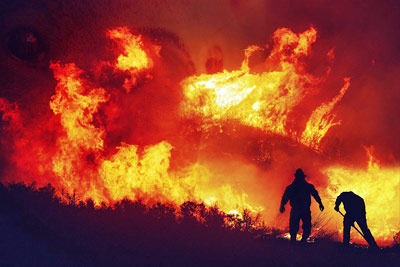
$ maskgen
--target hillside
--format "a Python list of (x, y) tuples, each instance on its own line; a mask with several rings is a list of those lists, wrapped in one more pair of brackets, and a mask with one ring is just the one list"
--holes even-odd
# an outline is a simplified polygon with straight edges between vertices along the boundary
[(394, 266), (400, 259), (400, 250), (399, 245), (385, 248), (378, 252), (372, 252), (364, 248), (343, 249), (338, 242), (323, 238), (302, 246), (291, 246), (288, 241), (277, 237), (278, 231), (264, 227), (255, 227), (258, 221), (256, 217), (248, 214), (241, 219), (226, 215), (215, 208), (208, 208), (201, 204), (187, 202), (182, 205), (179, 214), (173, 206), (158, 204), (148, 208), (141, 202), (122, 201), (113, 208), (104, 206), (95, 208), (92, 202), (78, 202), (71, 199), (71, 203), (64, 203), (54, 196), (54, 189), (50, 186), (38, 189), (33, 186), (27, 187), (21, 184), (14, 184), (7, 187), (0, 185), (0, 201), (1, 255), (0, 266), (99, 266), (176, 265), (182, 266), (195, 265), (275, 266), (316, 265), (341, 266), (345, 265), (358, 266)]

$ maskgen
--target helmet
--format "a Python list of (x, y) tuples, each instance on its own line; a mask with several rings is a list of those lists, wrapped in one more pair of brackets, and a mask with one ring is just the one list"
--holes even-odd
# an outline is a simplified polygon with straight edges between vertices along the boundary
[(294, 175), (296, 178), (305, 178), (307, 175), (306, 176), (301, 168), (300, 168), (298, 169), (297, 169)]

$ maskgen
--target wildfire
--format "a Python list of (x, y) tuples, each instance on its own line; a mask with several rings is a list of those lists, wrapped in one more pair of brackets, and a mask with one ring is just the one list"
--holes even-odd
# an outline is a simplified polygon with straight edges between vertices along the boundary
[[(132, 200), (141, 199), (146, 205), (158, 202), (179, 205), (187, 201), (201, 202), (208, 206), (218, 206), (222, 211), (240, 218), (244, 209), (256, 212), (267, 211), (264, 215), (273, 217), (274, 206), (267, 207), (253, 201), (262, 198), (272, 202), (278, 198), (271, 188), (277, 188), (271, 177), (266, 177), (265, 185), (271, 186), (263, 188), (247, 176), (279, 175), (280, 169), (264, 172), (255, 166), (238, 167), (247, 184), (253, 183), (260, 188), (257, 193), (263, 196), (251, 198), (250, 192), (231, 179), (234, 172), (225, 158), (213, 164), (203, 159), (176, 169), (170, 168), (174, 150), (182, 149), (167, 137), (145, 145), (118, 141), (112, 145), (106, 139), (111, 135), (107, 122), (118, 118), (125, 109), (113, 103), (113, 98), (136, 97), (135, 92), (129, 94), (138, 83), (140, 77), (149, 77), (157, 63), (161, 47), (150, 43), (142, 35), (134, 34), (125, 26), (106, 31), (106, 36), (116, 44), (117, 55), (115, 61), (104, 63), (116, 73), (124, 75), (123, 91), (110, 88), (97, 80), (96, 76), (79, 68), (76, 64), (57, 62), (50, 65), (57, 83), (49, 104), (52, 114), (51, 120), (39, 127), (24, 128), (24, 121), (17, 105), (0, 98), (2, 128), (12, 136), (12, 141), (1, 140), (2, 144), (8, 142), (7, 150), (13, 153), (10, 158), (16, 170), (3, 179), (7, 181), (29, 181), (27, 177), (36, 177), (39, 187), (50, 183), (56, 188), (58, 196), (74, 195), (81, 200), (92, 199), (97, 206), (103, 203), (111, 205), (126, 198)], [(350, 78), (345, 78), (343, 86), (338, 94), (330, 100), (316, 104), (305, 124), (295, 117), (295, 109), (305, 102), (308, 96), (318, 91), (329, 72), (329, 68), (324, 77), (317, 77), (306, 71), (306, 61), (311, 53), (311, 47), (317, 38), (317, 30), (312, 27), (307, 31), (297, 34), (286, 28), (278, 29), (273, 36), (273, 48), (264, 63), (264, 72), (258, 73), (251, 70), (250, 58), (258, 51), (267, 49), (257, 46), (249, 46), (244, 52), (245, 56), (240, 69), (231, 71), (224, 70), (218, 73), (197, 75), (186, 78), (181, 84), (183, 94), (176, 120), (184, 118), (194, 119), (202, 128), (200, 134), (206, 132), (210, 126), (222, 124), (227, 121), (259, 129), (268, 134), (282, 135), (322, 153), (321, 142), (331, 127), (339, 125), (342, 121), (335, 121), (334, 108), (344, 96), (350, 85)], [(330, 202), (325, 206), (333, 208), (334, 199), (341, 191), (353, 191), (365, 199), (369, 226), (378, 240), (390, 240), (400, 227), (399, 200), (400, 167), (383, 167), (374, 157), (371, 149), (367, 149), (369, 160), (368, 169), (359, 169), (341, 166), (330, 166), (323, 171), (329, 179), (326, 194)], [(53, 139), (47, 143), (37, 139), (44, 132), (50, 132)], [(329, 50), (327, 57), (333, 59), (333, 50)], [(142, 97), (149, 88), (141, 88)], [(109, 118), (103, 114), (112, 110)], [(266, 198), (265, 188), (271, 191)], [(275, 218), (266, 218), (272, 223)], [(319, 189), (322, 196), (325, 189)], [(32, 134), (31, 128), (37, 129)], [(255, 168), (254, 174), (248, 175)]]
[(342, 97), (349, 86), (349, 79), (345, 79), (345, 84), (339, 94), (330, 103), (322, 105), (313, 112), (303, 133), (297, 132), (288, 126), (289, 117), (292, 113), (294, 108), (310, 93), (317, 90), (323, 79), (306, 72), (304, 59), (310, 54), (312, 44), (316, 41), (317, 31), (313, 28), (299, 34), (293, 33), (290, 29), (282, 28), (276, 31), (273, 36), (274, 46), (266, 62), (266, 71), (260, 74), (250, 72), (249, 59), (254, 52), (265, 49), (254, 45), (249, 47), (245, 50), (245, 57), (240, 70), (230, 72), (226, 70), (220, 73), (212, 74), (204, 74), (187, 78), (182, 84), (186, 99), (182, 105), (183, 116), (201, 116), (205, 129), (211, 124), (217, 124), (225, 120), (236, 120), (242, 124), (261, 129), (267, 132), (290, 137), (312, 148), (318, 149), (321, 140), (332, 126), (340, 123), (332, 121), (334, 117), (331, 113), (334, 106)]
[[(368, 225), (374, 237), (380, 241), (391, 243), (395, 234), (399, 231), (400, 225), (400, 190), (400, 167), (383, 167), (379, 165), (379, 161), (373, 156), (373, 146), (365, 148), (369, 159), (367, 169), (357, 169), (340, 166), (332, 166), (326, 169), (325, 173), (329, 178), (329, 184), (327, 191), (330, 206), (334, 207), (334, 201), (341, 192), (348, 191), (352, 191), (361, 196), (364, 200), (366, 205), (367, 219)], [(341, 226), (338, 230), (342, 231)], [(336, 214), (331, 216), (337, 216)]]
[(149, 55), (152, 51), (157, 56), (161, 48), (161, 47), (155, 45), (151, 45), (147, 48), (144, 46), (141, 35), (133, 35), (127, 27), (119, 27), (114, 29), (108, 30), (106, 34), (108, 38), (114, 41), (124, 52), (118, 56), (117, 61), (115, 65), (115, 69), (123, 71), (127, 71), (130, 75), (130, 78), (126, 78), (123, 86), (127, 93), (129, 93), (132, 87), (136, 85), (138, 75), (145, 70), (151, 69), (153, 66), (153, 62)]
[[(217, 205), (223, 210), (228, 212), (233, 209), (259, 211), (261, 207), (254, 207), (249, 204), (245, 193), (238, 193), (228, 184), (217, 187), (210, 187), (207, 183), (212, 175), (205, 166), (198, 164), (188, 167), (178, 173), (169, 172), (172, 145), (165, 141), (158, 144), (146, 147), (143, 152), (139, 154), (137, 146), (124, 143), (117, 147), (118, 151), (108, 159), (103, 156), (106, 131), (100, 122), (95, 122), (95, 116), (100, 106), (109, 100), (104, 88), (96, 88), (82, 77), (83, 72), (74, 64), (62, 65), (54, 62), (51, 67), (58, 82), (55, 93), (50, 102), (50, 107), (56, 115), (60, 115), (60, 121), (65, 133), (57, 138), (57, 151), (53, 158), (53, 172), (60, 180), (60, 185), (64, 192), (74, 194), (83, 199), (92, 198), (97, 205), (103, 202), (112, 204), (125, 198), (133, 200), (143, 198), (147, 202), (156, 202), (181, 204), (187, 201), (193, 201), (202, 202), (210, 206)], [(108, 32), (129, 40), (122, 43), (132, 44), (132, 40), (139, 40), (126, 31), (122, 31), (125, 35), (121, 36), (121, 28)], [(143, 64), (139, 63), (132, 63), (121, 55), (118, 59), (117, 67), (124, 62), (136, 70)], [(146, 54), (138, 47), (128, 53), (132, 60)], [(137, 49), (139, 55), (133, 55)]]
[(342, 121), (334, 122), (335, 115), (331, 113), (334, 107), (341, 99), (349, 87), (350, 85), (350, 79), (346, 77), (345, 83), (340, 92), (337, 96), (328, 103), (324, 103), (316, 109), (314, 110), (307, 123), (305, 129), (302, 134), (301, 141), (304, 144), (317, 149), (319, 148), (321, 140), (332, 126), (339, 125)]
[(100, 88), (93, 88), (79, 77), (83, 72), (73, 64), (69, 64), (62, 66), (57, 63), (50, 66), (54, 70), (54, 75), (58, 83), (56, 87), (56, 93), (52, 98), (50, 102), (50, 107), (56, 115), (60, 114), (60, 122), (65, 131), (65, 136), (58, 136), (57, 145), (58, 149), (52, 160), (54, 173), (60, 178), (62, 186), (66, 188), (68, 192), (81, 191), (85, 192), (83, 196), (97, 195), (97, 187), (91, 182), (95, 180), (93, 168), (86, 159), (90, 158), (93, 163), (97, 161), (100, 153), (103, 149), (104, 143), (102, 138), (105, 134), (104, 129), (95, 127), (92, 123), (93, 121), (93, 116), (97, 111), (99, 103), (105, 103), (107, 99), (104, 89)]

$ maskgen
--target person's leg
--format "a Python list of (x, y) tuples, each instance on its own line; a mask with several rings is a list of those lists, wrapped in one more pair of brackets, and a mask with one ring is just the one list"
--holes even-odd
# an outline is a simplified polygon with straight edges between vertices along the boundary
[(369, 229), (368, 228), (366, 220), (366, 216), (358, 218), (357, 219), (356, 221), (364, 235), (364, 236), (370, 247), (375, 248), (377, 248), (378, 247)]
[(354, 222), (354, 218), (353, 220), (347, 213), (344, 217), (344, 221), (343, 222), (344, 226), (343, 233), (343, 243), (344, 245), (348, 245), (350, 240), (350, 231), (351, 227)]
[(302, 225), (303, 231), (302, 238), (302, 242), (306, 242), (311, 232), (311, 212), (309, 211), (305, 211), (302, 215), (301, 220), (302, 218)]
[(299, 229), (299, 223), (300, 219), (299, 212), (296, 212), (298, 211), (292, 209), (290, 215), (290, 220), (289, 224), (290, 228), (290, 232), (291, 242), (296, 242), (296, 239), (297, 233)]

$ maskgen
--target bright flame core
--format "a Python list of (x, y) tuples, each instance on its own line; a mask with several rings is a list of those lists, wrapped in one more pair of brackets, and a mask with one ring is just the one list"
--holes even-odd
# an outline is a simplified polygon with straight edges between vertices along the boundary
[[(171, 152), (175, 149), (169, 141), (164, 141), (142, 148), (134, 144), (120, 143), (111, 156), (106, 153), (107, 130), (98, 111), (111, 99), (111, 93), (85, 78), (85, 72), (73, 64), (52, 63), (50, 67), (53, 71), (57, 84), (49, 104), (57, 124), (55, 148), (48, 150), (34, 142), (35, 136), (24, 132), (22, 120), (17, 106), (0, 98), (0, 108), (3, 122), (9, 122), (3, 129), (15, 133), (15, 150), (19, 151), (13, 156), (17, 167), (32, 176), (39, 177), (43, 185), (48, 184), (50, 175), (59, 195), (67, 193), (83, 200), (90, 198), (98, 205), (103, 202), (110, 205), (125, 198), (133, 200), (141, 199), (150, 204), (157, 202), (180, 205), (186, 201), (201, 202), (209, 206), (217, 205), (223, 212), (240, 217), (244, 209), (256, 212), (276, 210), (276, 207), (265, 207), (249, 200), (249, 195), (232, 183), (214, 183), (223, 180), (228, 173), (218, 173), (206, 164), (198, 162), (177, 170), (170, 170)], [(245, 58), (240, 69), (212, 74), (205, 74), (189, 77), (182, 82), (183, 100), (180, 106), (181, 117), (197, 118), (205, 129), (214, 124), (220, 124), (227, 120), (234, 120), (239, 124), (288, 137), (317, 151), (321, 149), (321, 142), (331, 127), (339, 124), (332, 112), (350, 87), (350, 79), (346, 77), (340, 92), (331, 100), (321, 104), (312, 111), (307, 123), (295, 129), (291, 127), (290, 118), (296, 107), (310, 94), (318, 90), (325, 77), (316, 77), (305, 70), (305, 59), (311, 54), (311, 45), (316, 41), (317, 31), (313, 28), (297, 35), (287, 28), (277, 29), (273, 36), (274, 45), (265, 63), (265, 71), (261, 73), (251, 73), (249, 62), (251, 55), (264, 48), (252, 45), (245, 50)], [(380, 240), (389, 240), (400, 228), (399, 167), (381, 167), (369, 148), (369, 164), (366, 170), (333, 165), (323, 171), (329, 179), (326, 191), (319, 189), (322, 196), (326, 194), (330, 207), (338, 194), (343, 191), (354, 191), (366, 200), (368, 222), (373, 235)], [(107, 35), (122, 52), (113, 63), (108, 63), (116, 71), (128, 73), (123, 85), (127, 94), (136, 85), (138, 77), (145, 73), (148, 79), (155, 63), (151, 56), (158, 56), (159, 46), (145, 44), (141, 36), (132, 34), (126, 26), (107, 31)], [(329, 50), (328, 57), (333, 59), (333, 50)], [(22, 154), (28, 154), (23, 159)]]
[(245, 51), (245, 57), (240, 70), (230, 72), (225, 70), (221, 73), (211, 74), (204, 74), (187, 78), (182, 84), (186, 99), (182, 106), (182, 111), (185, 116), (201, 116), (205, 128), (211, 124), (217, 124), (224, 120), (233, 119), (244, 125), (261, 129), (267, 132), (287, 136), (317, 150), (321, 140), (332, 126), (340, 124), (333, 121), (334, 117), (331, 113), (334, 106), (343, 96), (350, 84), (349, 79), (345, 79), (345, 84), (340, 93), (329, 104), (324, 104), (313, 112), (303, 132), (297, 132), (288, 125), (289, 117), (303, 99), (312, 92), (317, 90), (323, 79), (314, 76), (306, 72), (304, 60), (310, 53), (311, 46), (316, 40), (317, 32), (313, 27), (303, 33), (297, 34), (286, 28), (280, 28), (273, 35), (274, 46), (265, 63), (269, 70), (259, 74), (250, 72), (249, 59), (253, 53), (264, 48), (256, 46), (250, 46)]
[[(378, 160), (372, 156), (373, 146), (366, 149), (369, 158), (368, 167), (365, 169), (355, 169), (342, 166), (332, 166), (326, 169), (325, 173), (329, 178), (329, 184), (327, 191), (330, 206), (334, 206), (334, 202), (336, 198), (341, 192), (352, 191), (360, 196), (364, 199), (366, 205), (367, 221), (369, 227), (374, 237), (382, 242), (391, 243), (393, 240), (393, 236), (400, 230), (400, 167), (381, 167)], [(338, 230), (342, 231), (341, 226)]]
[[(252, 206), (248, 203), (246, 194), (237, 192), (228, 184), (212, 187), (207, 184), (212, 175), (205, 166), (198, 164), (188, 167), (178, 173), (169, 172), (172, 145), (165, 141), (155, 145), (146, 147), (143, 152), (139, 154), (137, 146), (123, 143), (118, 148), (117, 152), (109, 158), (104, 158), (104, 140), (106, 132), (100, 121), (94, 124), (96, 114), (100, 105), (108, 101), (108, 96), (103, 88), (94, 88), (89, 82), (82, 78), (83, 71), (74, 64), (63, 65), (56, 63), (50, 66), (58, 83), (56, 87), (56, 93), (50, 101), (50, 107), (55, 115), (59, 115), (61, 124), (65, 134), (58, 137), (57, 142), (57, 150), (52, 159), (53, 163), (53, 172), (59, 179), (64, 192), (71, 194), (77, 194), (79, 198), (84, 199), (91, 198), (97, 205), (103, 202), (112, 204), (125, 198), (134, 200), (142, 198), (147, 202), (173, 203), (179, 205), (187, 201), (203, 202), (210, 206), (217, 205), (225, 212), (233, 209), (244, 210), (261, 211), (261, 207)], [(130, 63), (138, 57), (142, 58), (145, 54), (141, 49), (136, 37), (120, 28), (109, 32), (113, 38), (127, 38), (131, 41), (122, 42), (128, 52), (129, 60), (122, 56), (118, 58), (117, 68), (124, 64), (130, 64), (128, 69), (140, 70), (140, 66), (147, 66), (140, 63)], [(134, 54), (137, 49), (139, 55)]]
[(141, 35), (133, 35), (127, 27), (119, 27), (114, 29), (108, 30), (106, 34), (108, 38), (114, 41), (118, 46), (122, 48), (123, 52), (122, 54), (118, 56), (117, 61), (115, 65), (115, 69), (128, 72), (130, 75), (130, 77), (125, 79), (123, 86), (127, 93), (129, 93), (132, 87), (136, 86), (138, 75), (142, 72), (150, 69), (154, 66), (153, 60), (148, 56), (152, 52), (157, 55), (160, 51), (161, 47), (154, 45), (149, 45), (147, 49), (143, 43)]

